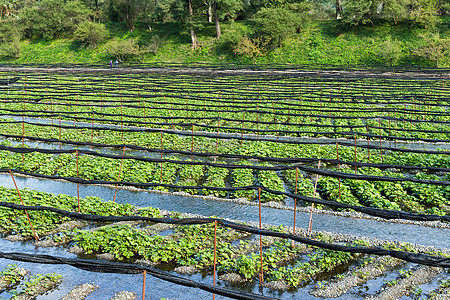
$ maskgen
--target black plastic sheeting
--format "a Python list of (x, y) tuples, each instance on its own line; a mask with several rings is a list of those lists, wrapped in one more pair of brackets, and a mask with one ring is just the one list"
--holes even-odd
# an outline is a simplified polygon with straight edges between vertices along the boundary
[[(26, 137), (28, 139), (36, 141), (51, 142), (55, 143), (60, 142), (67, 144), (82, 146), (90, 146), (102, 148), (112, 148), (121, 149), (126, 148), (135, 150), (146, 151), (150, 153), (177, 154), (188, 156), (205, 157), (218, 157), (232, 159), (250, 160), (250, 159), (262, 161), (281, 163), (316, 163), (319, 161), (329, 164), (345, 164), (358, 167), (369, 167), (386, 169), (391, 168), (440, 172), (450, 172), (450, 168), (402, 165), (370, 163), (347, 161), (332, 159), (306, 158), (295, 158), (267, 157), (233, 154), (228, 154), (201, 152), (195, 152), (179, 150), (167, 150), (156, 148), (149, 148), (128, 144), (106, 144), (75, 142), (66, 142), (61, 140), (55, 139), (34, 138)], [(51, 154), (73, 153), (77, 152), (94, 156), (102, 156), (102, 154), (96, 151), (71, 149), (73, 150), (58, 150), (52, 149), (30, 148), (12, 147), (0, 145), (0, 150), (8, 151), (16, 153), (31, 153), (35, 152)], [(116, 159), (131, 159), (140, 160), (143, 156), (130, 156), (112, 155), (106, 157)], [(296, 165), (285, 166), (267, 167), (264, 169), (280, 170), (291, 169), (295, 169)], [(172, 163), (177, 161), (163, 159), (164, 162)], [(20, 137), (15, 135), (7, 137)], [(156, 161), (161, 163), (161, 158)], [(251, 166), (247, 166), (249, 169)]]
[[(4, 149), (10, 151), (18, 153), (30, 153), (34, 152), (47, 153), (75, 153), (77, 152), (105, 158), (118, 159), (137, 160), (146, 162), (163, 163), (169, 163), (181, 165), (199, 165), (230, 169), (270, 170), (277, 171), (296, 168), (302, 171), (314, 174), (339, 178), (372, 181), (379, 181), (400, 182), (404, 181), (434, 185), (441, 185), (445, 186), (450, 185), (450, 181), (442, 180), (437, 180), (421, 179), (410, 177), (398, 177), (378, 176), (358, 174), (340, 172), (308, 167), (303, 165), (277, 166), (269, 167), (271, 166), (251, 165), (231, 164), (217, 163), (201, 161), (177, 160), (169, 159), (153, 158), (138, 156), (117, 155), (100, 153), (94, 151), (84, 150), (57, 150), (43, 149), (17, 148), (2, 146), (0, 144), (0, 149)], [(0, 169), (0, 172), (5, 172), (10, 169)], [(141, 183), (142, 187), (146, 185), (145, 183)], [(39, 174), (37, 173), (29, 173), (32, 174)], [(17, 172), (20, 170), (13, 170)]]
[(16, 82), (22, 77), (13, 77), (15, 78), (0, 79), (0, 85), (8, 85)]
[(183, 186), (170, 184), (154, 183), (139, 183), (119, 181), (93, 180), (88, 180), (72, 177), (66, 177), (50, 175), (45, 175), (27, 172), (11, 169), (0, 169), (0, 173), (9, 173), (10, 171), (14, 173), (40, 178), (53, 179), (60, 179), (75, 183), (84, 184), (118, 185), (119, 184), (140, 188), (145, 187), (155, 187), (160, 186), (169, 188), (186, 189), (204, 189), (220, 191), (253, 190), (260, 189), (274, 194), (283, 195), (308, 202), (326, 205), (331, 207), (351, 209), (370, 215), (386, 219), (405, 219), (419, 221), (439, 221), (450, 222), (450, 216), (446, 215), (442, 216), (438, 215), (429, 215), (410, 213), (393, 210), (380, 209), (368, 207), (351, 205), (343, 203), (304, 196), (285, 192), (277, 191), (258, 185), (234, 187), (221, 187), (199, 186)]
[(216, 222), (222, 226), (244, 232), (262, 235), (290, 239), (308, 245), (338, 251), (354, 253), (368, 254), (382, 256), (389, 256), (400, 259), (404, 261), (430, 266), (448, 268), (450, 267), (450, 258), (434, 256), (423, 254), (397, 250), (392, 250), (376, 247), (357, 247), (345, 245), (335, 244), (315, 240), (310, 238), (302, 237), (286, 233), (276, 232), (271, 230), (261, 229), (251, 226), (237, 223), (218, 218), (186, 218), (182, 219), (164, 218), (155, 218), (139, 216), (104, 216), (85, 214), (75, 212), (71, 212), (51, 207), (39, 206), (26, 206), (5, 202), (0, 202), (0, 206), (7, 207), (12, 209), (32, 211), (50, 211), (67, 217), (91, 221), (102, 222), (134, 221), (138, 220), (159, 223), (183, 225), (192, 225), (212, 223)]
[[(19, 121), (0, 121), (0, 123), (7, 124), (26, 124), (39, 126), (66, 129), (80, 129), (100, 131), (111, 131), (127, 133), (128, 132), (154, 132), (169, 134), (173, 134), (183, 136), (188, 136), (203, 137), (215, 139), (227, 140), (231, 139), (238, 140), (253, 141), (255, 142), (262, 141), (287, 144), (294, 144), (298, 145), (303, 144), (328, 145), (333, 144), (338, 144), (344, 146), (355, 147), (369, 149), (382, 149), (391, 151), (416, 153), (437, 154), (450, 154), (450, 151), (434, 151), (410, 149), (405, 149), (393, 147), (383, 147), (372, 145), (357, 145), (353, 143), (344, 141), (305, 141), (287, 140), (275, 138), (270, 138), (262, 136), (254, 137), (238, 136), (234, 136), (227, 134), (204, 133), (174, 130), (168, 129), (161, 129), (145, 128), (133, 129), (117, 128), (93, 126), (77, 126), (65, 125), (47, 124)], [(434, 142), (450, 142), (450, 140), (426, 139), (407, 138), (392, 136), (386, 136), (390, 138), (400, 140), (414, 140)], [(352, 136), (376, 137), (380, 136), (358, 133), (351, 133)], [(23, 137), (28, 138), (27, 136), (17, 136), (21, 138)], [(167, 125), (172, 125), (172, 123), (167, 123)], [(0, 134), (3, 136), (9, 136), (4, 134)]]
[[(199, 120), (222, 121), (233, 122), (242, 124), (246, 123), (267, 125), (305, 127), (331, 128), (335, 129), (340, 128), (347, 128), (352, 129), (359, 128), (384, 130), (389, 132), (410, 132), (441, 133), (450, 134), (450, 131), (440, 130), (432, 130), (410, 129), (399, 128), (368, 125), (337, 125), (310, 123), (297, 123), (260, 121), (215, 117), (202, 117), (150, 116), (139, 116), (124, 114), (115, 114), (103, 113), (95, 111), (73, 112), (66, 112), (62, 113), (58, 112), (29, 111), (15, 110), (21, 113), (8, 113), (0, 114), (0, 116), (7, 116), (29, 118), (57, 118), (62, 117), (64, 121), (71, 120), (75, 120), (89, 122), (108, 122), (112, 124), (120, 124), (128, 126), (147, 125), (192, 127), (212, 129), (233, 130), (236, 132), (267, 133), (277, 134), (282, 133), (295, 134), (299, 135), (304, 134), (310, 134), (334, 136), (339, 135), (372, 137), (373, 138), (383, 138), (413, 141), (442, 142), (448, 142), (449, 140), (428, 139), (409, 137), (379, 135), (375, 134), (366, 134), (358, 132), (326, 131), (322, 132), (318, 131), (278, 130), (256, 129), (199, 124), (190, 122), (188, 123), (175, 123), (173, 120)], [(114, 119), (99, 118), (93, 118), (94, 115), (99, 116), (111, 116), (127, 118), (148, 119), (159, 119), (172, 120), (170, 123), (166, 122), (130, 121)], [(380, 117), (384, 120), (402, 121), (406, 119), (389, 117)], [(43, 123), (34, 123), (28, 122), (26, 123), (38, 126)], [(428, 122), (428, 120), (415, 120), (412, 122)], [(41, 113), (39, 114), (26, 114), (25, 112)], [(367, 119), (378, 119), (378, 117), (367, 117)], [(83, 114), (88, 115), (84, 117), (74, 116)], [(17, 123), (22, 123), (22, 121), (14, 121)], [(1, 109), (7, 111), (13, 111), (13, 110)], [(245, 113), (249, 111), (241, 111)]]
[(45, 264), (52, 264), (69, 265), (86, 271), (108, 273), (131, 274), (141, 273), (145, 271), (150, 275), (160, 279), (180, 285), (200, 289), (209, 292), (235, 299), (250, 300), (268, 300), (273, 298), (263, 296), (251, 293), (245, 293), (215, 286), (197, 282), (153, 268), (144, 265), (110, 262), (106, 262), (93, 260), (65, 258), (46, 255), (41, 255), (21, 253), (10, 253), (0, 252), (0, 258), (18, 261)]

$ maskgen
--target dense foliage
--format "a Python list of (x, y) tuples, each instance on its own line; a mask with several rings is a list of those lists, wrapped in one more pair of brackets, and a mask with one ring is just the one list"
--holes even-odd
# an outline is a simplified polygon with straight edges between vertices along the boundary
[[(165, 61), (174, 59), (183, 62), (212, 60), (216, 62), (228, 61), (249, 62), (283, 62), (308, 63), (347, 64), (383, 64), (390, 65), (415, 63), (442, 66), (448, 65), (448, 17), (450, 9), (450, 0), (372, 0), (368, 1), (352, 0), (333, 1), (329, 0), (301, 1), (282, 0), (278, 1), (244, 0), (170, 0), (154, 1), (132, 0), (64, 0), (62, 6), (60, 0), (26, 1), (11, 0), (3, 1), (0, 20), (0, 58), (28, 62), (32, 59), (53, 61), (67, 52), (64, 58), (84, 62), (108, 61), (113, 58), (122, 61)], [(364, 47), (372, 60), (366, 61), (363, 52), (353, 47)], [(343, 57), (341, 46), (348, 49), (347, 57)], [(359, 56), (360, 60), (352, 59), (351, 52)], [(47, 49), (41, 54), (36, 54), (38, 48)], [(64, 50), (54, 50), (62, 43)], [(426, 46), (419, 43), (423, 39), (427, 41)], [(317, 54), (328, 58), (324, 62)], [(61, 41), (55, 44), (47, 42), (56, 40)], [(29, 39), (36, 43), (30, 46)], [(371, 41), (364, 40), (371, 35)], [(83, 49), (80, 45), (91, 47)], [(424, 38), (418, 38), (421, 33)]]

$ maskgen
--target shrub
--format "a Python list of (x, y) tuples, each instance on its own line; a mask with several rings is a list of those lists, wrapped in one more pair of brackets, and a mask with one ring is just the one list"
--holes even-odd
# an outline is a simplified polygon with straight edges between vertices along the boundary
[(74, 39), (80, 42), (85, 46), (95, 47), (101, 42), (105, 39), (108, 34), (104, 24), (89, 21), (85, 21), (75, 26), (77, 27), (74, 33)]
[(281, 46), (282, 40), (292, 35), (300, 30), (303, 21), (299, 13), (297, 13), (285, 8), (262, 8), (254, 17), (255, 27), (256, 33), (266, 41), (270, 40), (275, 45)]
[(255, 64), (256, 62), (256, 58), (265, 54), (267, 46), (271, 39), (265, 41), (260, 37), (254, 39), (250, 38), (245, 34), (237, 43), (234, 47), (233, 52), (237, 55), (252, 59)]
[(425, 59), (433, 61), (436, 67), (440, 67), (442, 65), (448, 65), (450, 62), (450, 38), (441, 38), (439, 33), (428, 33), (420, 35), (420, 36), (425, 42), (421, 47), (413, 51), (413, 53)]
[(131, 39), (124, 40), (114, 39), (106, 43), (105, 47), (107, 55), (112, 56), (121, 61), (125, 61), (134, 58), (138, 57), (141, 53), (138, 45), (135, 40)]
[(17, 58), (19, 58), (20, 57), (21, 47), (19, 40), (20, 39), (15, 39), (15, 40), (7, 42), (2, 42), (0, 45), (0, 55), (4, 57)]
[(438, 0), (412, 0), (411, 3), (410, 19), (417, 24), (425, 28), (435, 28), (439, 21), (438, 16)]
[(22, 33), (18, 25), (16, 20), (4, 21), (0, 23), (0, 55), (4, 57), (19, 58), (21, 49), (20, 40), (22, 36)]
[(384, 41), (380, 43), (377, 54), (383, 61), (383, 63), (385, 63), (392, 66), (396, 64), (398, 61), (400, 57), (402, 51), (401, 48), (401, 42), (391, 38), (391, 36), (387, 36), (389, 37)]

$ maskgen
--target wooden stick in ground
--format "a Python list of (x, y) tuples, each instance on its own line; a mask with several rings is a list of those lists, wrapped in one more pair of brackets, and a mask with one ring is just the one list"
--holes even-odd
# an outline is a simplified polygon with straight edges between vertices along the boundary
[[(340, 201), (341, 197), (341, 178), (338, 178), (339, 184), (339, 198), (338, 198)], [(336, 147), (337, 153), (336, 151), (337, 156), (337, 160), (339, 160), (339, 156), (338, 143), (336, 143)], [(340, 172), (340, 164), (338, 164), (338, 172)]]
[[(309, 222), (307, 233), (309, 235), (311, 234), (312, 226), (312, 218), (314, 203), (312, 203), (311, 206)], [(316, 195), (317, 186), (318, 178), (318, 174), (316, 174), (316, 179), (314, 188), (314, 192), (313, 197), (317, 196)], [(320, 166), (321, 162), (319, 159), (318, 165), (318, 169), (320, 169)]]
[[(293, 235), (295, 235), (296, 229), (296, 216), (297, 204), (297, 200), (298, 199), (294, 198), (294, 214), (293, 231)], [(295, 178), (295, 193), (297, 196), (298, 186), (298, 169), (296, 166), (295, 171), (296, 169)], [(291, 244), (292, 247), (295, 247), (295, 241), (292, 241)]]
[[(61, 124), (61, 115), (59, 115), (59, 140), (61, 140), (61, 134), (62, 136), (61, 129), (62, 131)], [(62, 148), (62, 144), (63, 143), (59, 142), (59, 147), (61, 151)]]
[(143, 283), (142, 298), (143, 300), (145, 299), (145, 295), (146, 279), (146, 270), (144, 270), (143, 273)]
[[(216, 284), (216, 262), (217, 256), (216, 258), (217, 240), (217, 221), (215, 221), (214, 224), (214, 250), (213, 267), (213, 286), (217, 285)], [(213, 292), (213, 300), (215, 300), (215, 295)]]
[[(263, 261), (262, 242), (262, 235), (259, 235), (260, 239), (260, 283), (261, 285), (264, 281), (263, 276)], [(258, 188), (259, 209), (259, 228), (262, 229), (261, 206), (261, 188)]]
[[(34, 230), (33, 226), (32, 225), (31, 220), (29, 216), (27, 211), (25, 209), (25, 213), (29, 222), (30, 226), (32, 230), (33, 235), (34, 235), (36, 242), (39, 241), (39, 237), (38, 236)], [(11, 176), (16, 189), (22, 205), (25, 205), (22, 198), (19, 190), (15, 181), (13, 174), (11, 170), (9, 170)]]
[[(78, 208), (78, 212), (81, 212), (80, 205), (80, 199), (79, 188), (79, 184), (77, 181), (77, 192)], [(79, 178), (79, 174), (78, 161), (78, 151), (76, 151), (76, 174), (77, 178)]]
[[(123, 159), (122, 157), (120, 164), (118, 177), (117, 181), (120, 181), (121, 173), (123, 163)], [(118, 184), (117, 182), (114, 195), (113, 200), (114, 203), (116, 198), (118, 188)], [(125, 152), (125, 148), (126, 148), (124, 145), (123, 150), (122, 156), (124, 156)]]
[[(357, 159), (357, 155), (356, 142), (356, 133), (354, 136), (354, 161), (356, 164)], [(355, 164), (355, 174), (357, 173), (357, 167)]]

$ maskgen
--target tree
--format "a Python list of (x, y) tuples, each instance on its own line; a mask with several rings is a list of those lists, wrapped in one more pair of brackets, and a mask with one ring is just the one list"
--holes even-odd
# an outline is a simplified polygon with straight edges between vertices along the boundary
[(365, 24), (369, 22), (373, 24), (373, 17), (374, 5), (374, 1), (370, 0), (346, 0), (343, 7), (342, 12), (342, 19), (347, 23), (353, 25)]
[(255, 23), (255, 30), (262, 38), (266, 40), (270, 40), (273, 45), (281, 46), (282, 40), (300, 30), (302, 20), (299, 14), (292, 11), (288, 9), (280, 8), (263, 8), (254, 16), (253, 20)]
[(335, 18), (337, 19), (341, 19), (342, 17), (343, 8), (342, 7), (342, 1), (340, 0), (336, 0), (336, 4), (335, 5), (336, 9)]
[(197, 37), (195, 31), (193, 21), (194, 23), (194, 13), (193, 9), (192, 0), (186, 0), (186, 4), (188, 9), (189, 18), (188, 16), (188, 25), (190, 30), (191, 40), (191, 48), (194, 49), (198, 48), (198, 42)]
[(73, 33), (76, 25), (88, 19), (92, 11), (79, 1), (43, 0), (40, 2), (36, 2), (33, 6), (25, 8), (20, 16), (25, 35), (28, 37), (36, 37), (43, 38), (48, 40), (61, 37), (61, 36)]
[(125, 21), (130, 31), (133, 31), (135, 23), (136, 15), (136, 7), (137, 5), (136, 0), (109, 0), (109, 16), (112, 21)]
[(414, 53), (419, 56), (426, 59), (433, 61), (436, 67), (440, 67), (443, 64), (450, 64), (450, 38), (442, 38), (439, 33), (429, 33), (419, 36), (426, 42), (420, 48), (415, 50)]
[(219, 40), (221, 34), (219, 21), (227, 19), (235, 20), (240, 13), (244, 10), (244, 0), (214, 0), (215, 5), (214, 6), (214, 20), (216, 28), (216, 36)]
[(434, 28), (439, 21), (438, 16), (439, 7), (438, 6), (438, 0), (411, 0), (410, 19), (417, 24), (426, 28)]
[(85, 46), (95, 47), (101, 42), (105, 39), (108, 34), (104, 24), (90, 21), (86, 21), (76, 25), (76, 29), (74, 33), (74, 39), (80, 41)]

